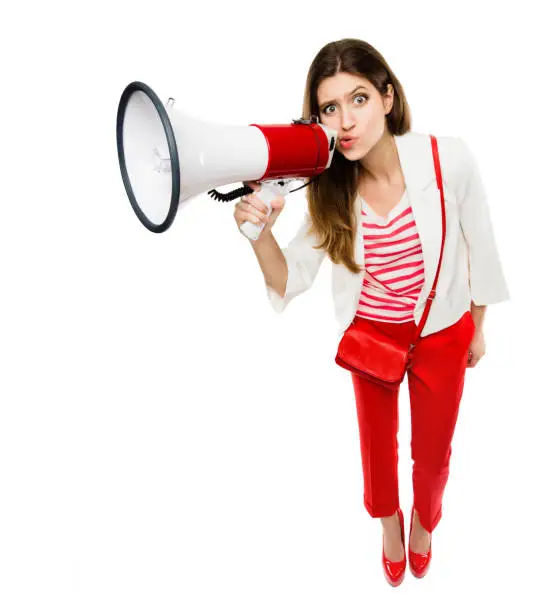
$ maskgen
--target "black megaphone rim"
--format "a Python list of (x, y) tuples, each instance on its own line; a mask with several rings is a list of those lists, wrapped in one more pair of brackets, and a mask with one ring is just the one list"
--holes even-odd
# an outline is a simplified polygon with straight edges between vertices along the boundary
[[(177, 212), (180, 192), (180, 169), (177, 145), (171, 122), (164, 106), (160, 99), (150, 87), (142, 82), (134, 81), (125, 88), (120, 99), (117, 116), (117, 143), (119, 162), (122, 177), (128, 197), (137, 216), (145, 227), (155, 233), (159, 233), (167, 230), (173, 222)], [(141, 90), (150, 98), (162, 122), (166, 137), (170, 156), (172, 180), (171, 200), (168, 214), (165, 220), (159, 224), (153, 223), (140, 208), (133, 191), (126, 167), (123, 143), (123, 128), (124, 118), (128, 102), (133, 93)]]

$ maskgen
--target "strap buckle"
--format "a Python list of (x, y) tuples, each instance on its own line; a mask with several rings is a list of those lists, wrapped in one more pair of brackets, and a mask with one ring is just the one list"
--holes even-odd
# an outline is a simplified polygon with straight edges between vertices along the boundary
[(433, 300), (436, 296), (436, 291), (433, 289), (432, 289), (429, 294), (427, 298), (425, 299), (429, 300)]

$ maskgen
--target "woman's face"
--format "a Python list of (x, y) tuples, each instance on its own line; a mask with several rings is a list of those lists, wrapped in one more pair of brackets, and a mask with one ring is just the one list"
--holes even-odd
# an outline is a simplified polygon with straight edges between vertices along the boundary
[[(365, 156), (371, 148), (379, 142), (385, 130), (385, 116), (391, 109), (393, 102), (393, 87), (388, 85), (388, 93), (383, 99), (376, 88), (364, 77), (354, 75), (343, 72), (323, 80), (318, 87), (317, 96), (320, 122), (338, 132), (336, 149), (350, 160), (358, 160)], [(342, 140), (345, 136), (356, 137), (347, 147), (343, 147)]]

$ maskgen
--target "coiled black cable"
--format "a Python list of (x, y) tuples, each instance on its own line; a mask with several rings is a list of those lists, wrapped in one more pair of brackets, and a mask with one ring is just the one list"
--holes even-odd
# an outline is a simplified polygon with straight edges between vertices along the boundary
[[(208, 192), (208, 195), (212, 198), (223, 202), (227, 202), (232, 200), (254, 192), (254, 189), (247, 185), (244, 186), (227, 193), (221, 193), (215, 189)], [(290, 194), (306, 186), (312, 182), (317, 178), (313, 177), (312, 179), (303, 185), (293, 190), (289, 191)]]

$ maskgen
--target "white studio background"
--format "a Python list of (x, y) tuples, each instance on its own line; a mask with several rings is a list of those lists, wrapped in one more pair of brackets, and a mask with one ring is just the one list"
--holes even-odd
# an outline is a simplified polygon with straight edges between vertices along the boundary
[[(268, 611), (365, 610), (386, 604), (392, 609), (446, 610), (449, 604), (465, 610), (479, 602), (523, 605), (551, 597), (556, 537), (554, 526), (556, 399), (554, 394), (556, 221), (556, 39), (548, 3), (463, 2), (237, 3), (219, 5), (163, 2), (115, 2), (86, 7), (60, 2), (10, 7), (3, 27), (2, 228), (2, 370), (0, 424), (0, 609), (10, 612), (49, 610), (80, 612), (264, 610)], [(408, 573), (400, 589), (389, 588), (381, 571), (381, 522), (370, 518), (362, 503), (363, 486), (355, 404), (350, 374), (333, 363), (338, 341), (331, 291), (331, 263), (326, 257), (313, 287), (277, 315), (269, 304), (257, 259), (233, 220), (233, 204), (218, 203), (203, 193), (183, 205), (170, 229), (162, 234), (149, 233), (136, 219), (123, 188), (116, 150), (116, 114), (120, 93), (130, 81), (141, 80), (189, 114), (222, 124), (287, 123), (301, 116), (303, 87), (310, 62), (324, 43), (346, 37), (363, 38), (380, 50), (404, 86), (412, 111), (413, 131), (463, 137), (474, 151), (484, 180), (511, 301), (488, 306), (485, 320), (486, 356), (468, 372), (453, 444), (452, 468), (444, 499), (444, 516), (433, 535), (433, 566), (424, 581)], [(412, 497), (409, 400), (406, 379), (400, 397), (400, 495), (407, 533)], [(294, 236), (305, 210), (304, 190), (290, 196), (273, 232), (282, 247)]]

